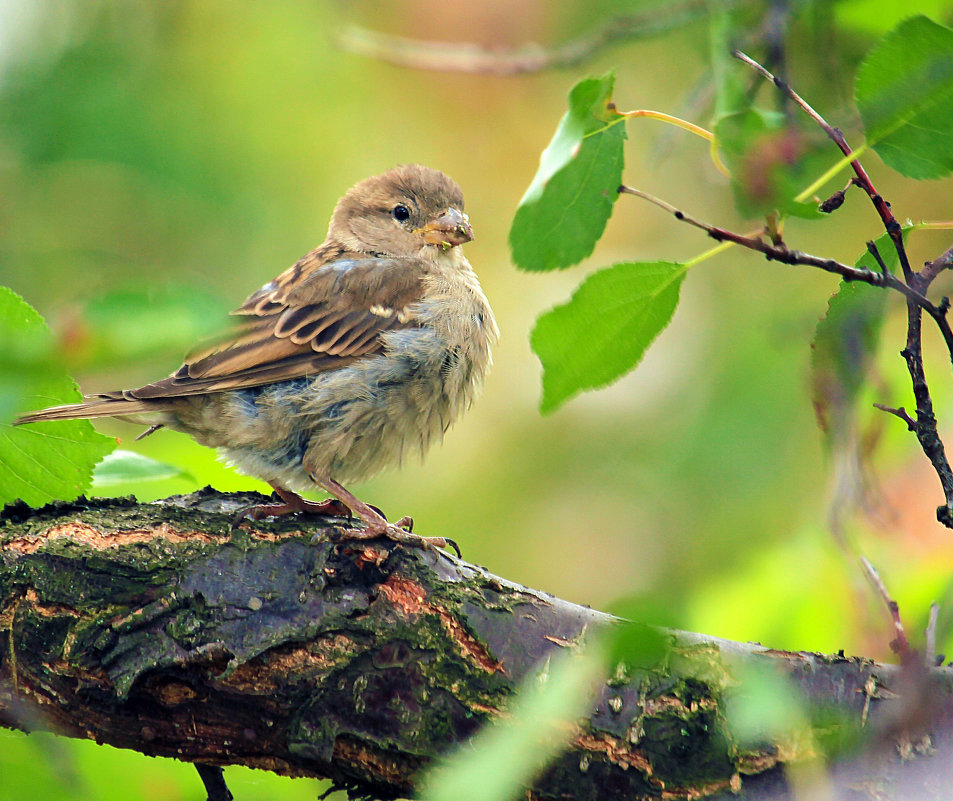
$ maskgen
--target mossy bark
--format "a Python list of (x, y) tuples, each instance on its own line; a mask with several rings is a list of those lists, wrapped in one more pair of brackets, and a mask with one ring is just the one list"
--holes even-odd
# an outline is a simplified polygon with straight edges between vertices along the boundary
[[(383, 540), (356, 542), (340, 538), (340, 520), (287, 520), (230, 526), (235, 510), (260, 498), (207, 491), (148, 505), (126, 500), (82, 501), (36, 509), (13, 505), (0, 514), (0, 726), (45, 730), (209, 765), (241, 764), (290, 775), (331, 777), (339, 786), (383, 798), (412, 794), (421, 770), (505, 709), (522, 681), (543, 668), (551, 654), (577, 648), (589, 632), (621, 623), (606, 615), (506, 581), (443, 553), (405, 548)], [(953, 713), (953, 679), (949, 670), (899, 670), (861, 659), (783, 652), (672, 632), (672, 649), (663, 663), (652, 670), (616, 671), (599, 690), (590, 716), (576, 725), (566, 751), (526, 791), (535, 799), (689, 799), (732, 796), (739, 790), (756, 799), (787, 788), (786, 766), (806, 764), (832, 731), (855, 747), (906, 744), (906, 758), (947, 746)], [(764, 664), (786, 676), (812, 718), (807, 746), (796, 737), (766, 734), (757, 745), (741, 744), (726, 732), (724, 704), (736, 691), (738, 665)], [(842, 770), (850, 782), (858, 769), (879, 799), (907, 769), (894, 757)]]

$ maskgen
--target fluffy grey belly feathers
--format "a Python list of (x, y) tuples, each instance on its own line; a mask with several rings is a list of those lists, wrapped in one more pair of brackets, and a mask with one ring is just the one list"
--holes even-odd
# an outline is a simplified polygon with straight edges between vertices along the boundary
[[(308, 473), (331, 475), (343, 483), (367, 479), (385, 468), (400, 464), (408, 454), (422, 455), (470, 405), (482, 382), (485, 367), (476, 368), (469, 352), (475, 343), (452, 344), (427, 327), (388, 333), (385, 353), (328, 373), (268, 385), (221, 393), (216, 403), (186, 407), (166, 418), (170, 428), (187, 428), (201, 443), (218, 448), (223, 458), (243, 472), (300, 492), (314, 488)], [(273, 437), (262, 437), (262, 426), (271, 430)], [(264, 449), (261, 441), (271, 439), (274, 444)]]

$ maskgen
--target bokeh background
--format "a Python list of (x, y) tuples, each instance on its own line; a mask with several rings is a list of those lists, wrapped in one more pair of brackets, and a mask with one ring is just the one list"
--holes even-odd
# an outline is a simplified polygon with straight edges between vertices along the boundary
[[(455, 537), (467, 557), (512, 580), (603, 609), (656, 608), (679, 627), (786, 648), (849, 652), (890, 660), (887, 617), (856, 566), (861, 553), (878, 566), (915, 641), (934, 598), (953, 606), (953, 535), (934, 521), (940, 487), (911, 435), (893, 418), (863, 413), (859, 430), (865, 443), (875, 443), (868, 496), (858, 512), (845, 503), (846, 460), (826, 450), (812, 412), (809, 366), (812, 332), (837, 282), (827, 274), (773, 264), (736, 250), (691, 269), (674, 320), (635, 371), (608, 389), (576, 398), (550, 417), (539, 416), (540, 369), (527, 340), (536, 315), (564, 299), (590, 270), (622, 259), (690, 259), (712, 243), (634, 197), (619, 200), (605, 237), (590, 260), (561, 274), (525, 274), (512, 267), (506, 243), (512, 215), (564, 110), (567, 91), (582, 76), (616, 68), (619, 108), (656, 108), (707, 125), (711, 120), (709, 30), (701, 10), (666, 33), (611, 46), (578, 66), (510, 77), (413, 70), (351, 52), (339, 40), (353, 26), (396, 35), (501, 48), (562, 43), (604, 25), (613, 14), (639, 12), (664, 21), (684, 4), (532, 0), (362, 2), (187, 0), (0, 0), (0, 279), (36, 307), (54, 329), (72, 373), (88, 392), (146, 383), (175, 369), (184, 351), (249, 294), (322, 240), (334, 202), (352, 183), (399, 163), (417, 161), (445, 170), (463, 186), (477, 239), (466, 247), (504, 332), (483, 397), (422, 464), (412, 463), (354, 489), (393, 516), (413, 513), (420, 533)], [(191, 767), (85, 743), (0, 731), (0, 801), (40, 798), (204, 799)], [(858, 143), (862, 137), (850, 104), (851, 78), (862, 53), (902, 15), (895, 2), (794, 3), (786, 41), (787, 73), (800, 92)], [(712, 222), (747, 232), (758, 223), (737, 217), (727, 183), (713, 168), (704, 142), (645, 119), (629, 123), (625, 180)], [(231, 471), (185, 436), (163, 431), (136, 444), (137, 427), (108, 421), (96, 425), (132, 449), (184, 471), (166, 480), (100, 487), (97, 492), (153, 499), (211, 483), (220, 490), (268, 488)], [(823, 223), (788, 222), (786, 240), (800, 249), (852, 262), (880, 231), (875, 214), (858, 194)], [(866, 166), (900, 219), (953, 220), (953, 183), (904, 181), (869, 155)], [(912, 406), (900, 350), (904, 339), (904, 308), (893, 298), (870, 400)], [(238, 798), (314, 798), (322, 784), (229, 768), (227, 780)], [(931, 330), (925, 344), (941, 430), (953, 442), (950, 369)], [(910, 248), (917, 263), (949, 247), (953, 233), (943, 230), (914, 233)], [(756, 32), (773, 3), (739, 3), (745, 31)], [(949, 24), (951, 2), (904, 3)], [(759, 57), (765, 48), (753, 38), (741, 42)]]

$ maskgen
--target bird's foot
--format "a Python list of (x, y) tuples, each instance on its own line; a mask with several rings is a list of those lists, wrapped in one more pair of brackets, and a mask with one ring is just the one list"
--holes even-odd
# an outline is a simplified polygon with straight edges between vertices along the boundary
[(456, 542), (448, 538), (440, 537), (423, 537), (412, 532), (414, 519), (404, 516), (395, 523), (389, 523), (379, 509), (360, 500), (331, 477), (311, 474), (311, 479), (323, 489), (345, 504), (354, 516), (358, 518), (365, 524), (365, 528), (350, 528), (339, 533), (339, 538), (354, 540), (366, 540), (378, 537), (384, 537), (408, 546), (429, 549), (446, 549), (450, 547), (457, 553), (458, 557), (462, 556), (460, 549)]
[(453, 549), (458, 557), (462, 557), (461, 550), (455, 541), (449, 538), (441, 537), (429, 537), (416, 534), (410, 530), (414, 522), (411, 517), (403, 517), (395, 523), (389, 523), (381, 518), (383, 525), (369, 525), (365, 528), (350, 528), (343, 531), (338, 535), (341, 539), (358, 541), (383, 537), (408, 546), (426, 549)]
[(319, 502), (310, 501), (297, 494), (276, 486), (272, 485), (282, 502), (273, 504), (260, 504), (251, 506), (241, 510), (233, 520), (232, 529), (236, 528), (246, 518), (255, 521), (268, 517), (278, 517), (298, 513), (331, 517), (350, 517), (351, 513), (347, 506), (335, 497)]

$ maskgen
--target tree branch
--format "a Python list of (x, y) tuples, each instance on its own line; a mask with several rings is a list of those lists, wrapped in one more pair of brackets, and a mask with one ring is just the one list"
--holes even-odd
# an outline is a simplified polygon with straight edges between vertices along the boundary
[(437, 71), (510, 76), (577, 66), (616, 42), (636, 40), (658, 35), (694, 21), (707, 9), (704, 0), (685, 0), (679, 3), (668, 3), (664, 9), (656, 7), (647, 12), (614, 16), (593, 31), (551, 48), (533, 43), (510, 49), (485, 47), (465, 42), (435, 42), (390, 35), (360, 27), (351, 27), (339, 35), (338, 42), (341, 47), (354, 53), (404, 67)]
[[(937, 430), (937, 423), (929, 390), (925, 377), (922, 355), (922, 308), (931, 315), (942, 335), (953, 365), (953, 331), (947, 318), (950, 302), (946, 299), (939, 305), (924, 303), (918, 298), (925, 297), (931, 283), (940, 272), (950, 266), (953, 256), (949, 250), (918, 273), (912, 270), (903, 239), (903, 232), (888, 203), (875, 188), (868, 174), (857, 159), (853, 158), (850, 163), (855, 174), (854, 183), (867, 193), (895, 247), (904, 277), (903, 284), (913, 292), (906, 292), (908, 311), (908, 330), (906, 347), (901, 353), (907, 364), (917, 405), (917, 421), (915, 432), (922, 449), (931, 462), (941, 482), (946, 503), (936, 509), (937, 520), (948, 528), (953, 528), (953, 473)], [(850, 157), (853, 152), (841, 131), (830, 124), (786, 83), (741, 51), (735, 50), (733, 55), (773, 83), (782, 93), (800, 106), (825, 132), (846, 157)]]
[[(790, 265), (806, 265), (839, 275), (846, 281), (857, 281), (899, 292), (918, 305), (938, 315), (942, 311), (915, 289), (908, 286), (887, 270), (878, 272), (845, 264), (829, 258), (817, 256), (788, 248), (783, 242), (768, 242), (759, 237), (740, 234), (695, 218), (664, 200), (636, 188), (623, 185), (618, 188), (619, 193), (634, 195), (646, 200), (666, 210), (679, 220), (702, 230), (716, 241), (729, 241), (751, 250), (764, 254), (768, 259)], [(882, 264), (878, 254), (878, 262)]]
[[(913, 274), (902, 237), (902, 229), (893, 214), (889, 205), (874, 187), (866, 171), (857, 159), (852, 159), (850, 163), (856, 178), (855, 183), (867, 193), (879, 215), (896, 249), (905, 280), (909, 283)], [(771, 82), (786, 96), (790, 98), (808, 114), (838, 147), (845, 156), (850, 157), (853, 152), (841, 131), (831, 125), (784, 81), (774, 75), (764, 67), (742, 52), (737, 50), (732, 53), (736, 58), (754, 69)]]
[[(251, 494), (222, 495), (208, 490), (150, 505), (129, 499), (85, 501), (33, 510), (18, 504), (0, 514), (0, 726), (47, 730), (201, 764), (208, 791), (224, 799), (228, 791), (214, 767), (241, 764), (295, 776), (325, 776), (356, 794), (387, 798), (412, 793), (421, 770), (503, 712), (522, 681), (541, 672), (552, 655), (579, 647), (587, 631), (626, 623), (504, 580), (443, 553), (405, 549), (388, 541), (334, 542), (340, 524), (331, 519), (246, 524), (232, 533), (229, 521)], [(589, 716), (571, 728), (568, 748), (527, 788), (533, 798), (668, 799), (728, 797), (741, 786), (749, 798), (768, 798), (787, 783), (785, 768), (812, 755), (785, 736), (742, 742), (723, 726), (729, 701), (743, 691), (733, 673), (757, 665), (777, 671), (806, 710), (820, 710), (817, 725), (827, 731), (835, 714), (842, 729), (880, 749), (889, 737), (931, 737), (934, 749), (945, 749), (953, 729), (953, 673), (946, 669), (923, 671), (914, 697), (902, 670), (863, 659), (779, 651), (676, 632), (665, 668), (619, 670), (600, 688)], [(865, 773), (879, 778), (881, 789), (907, 770), (894, 758)], [(842, 774), (856, 778), (856, 769), (845, 763)]]

